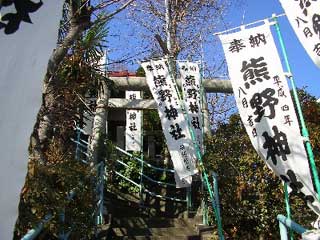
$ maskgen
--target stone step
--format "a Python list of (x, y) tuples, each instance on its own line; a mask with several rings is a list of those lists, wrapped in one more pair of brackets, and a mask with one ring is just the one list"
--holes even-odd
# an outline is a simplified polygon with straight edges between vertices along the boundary
[(176, 227), (183, 227), (194, 228), (195, 230), (195, 226), (199, 223), (197, 222), (197, 218), (167, 218), (155, 217), (151, 218), (133, 217), (120, 218), (114, 217), (112, 223), (113, 226), (115, 227), (140, 228), (155, 228)]
[[(201, 237), (197, 236), (174, 236), (170, 237), (166, 236), (124, 236), (120, 237), (114, 237), (111, 239), (116, 240), (202, 240)], [(211, 240), (209, 239), (204, 239), (207, 240)]]
[(197, 232), (194, 231), (194, 230), (187, 227), (182, 227), (176, 228), (178, 227), (157, 228), (134, 228), (114, 227), (116, 228), (112, 228), (112, 230), (115, 236), (132, 236), (130, 237), (136, 236), (134, 237), (141, 236), (166, 236), (167, 238), (171, 237), (169, 238), (175, 239), (172, 237), (199, 236)]

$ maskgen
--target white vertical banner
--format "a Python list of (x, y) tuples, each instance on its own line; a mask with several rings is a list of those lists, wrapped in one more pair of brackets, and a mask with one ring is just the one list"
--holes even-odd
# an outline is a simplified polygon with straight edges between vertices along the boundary
[[(125, 147), (126, 145), (126, 151), (136, 151), (140, 152), (141, 151), (142, 129), (142, 111), (138, 110), (126, 110), (126, 142)], [(137, 99), (141, 99), (141, 95), (140, 91), (126, 91), (126, 99), (134, 100)]]
[(287, 16), (289, 21), (297, 36), (303, 46), (315, 64), (320, 68), (320, 1), (314, 0), (307, 1), (305, 0), (279, 0)]
[(287, 83), (272, 35), (268, 23), (261, 26), (226, 35), (221, 35), (220, 39), (222, 43), (226, 57), (234, 94), (242, 121), (253, 145), (258, 153), (272, 170), (297, 193), (307, 201), (309, 206), (318, 214), (320, 214), (320, 205), (316, 197), (316, 193), (313, 186), (308, 159), (305, 148), (303, 139), (301, 135), (298, 121)]
[(62, 15), (63, 0), (45, 0), (23, 1), (15, 0), (3, 2), (0, 8), (0, 50), (1, 54), (0, 63), (1, 67), (0, 76), (0, 108), (1, 112), (0, 123), (0, 130), (1, 134), (0, 143), (1, 162), (0, 175), (0, 239), (12, 239), (14, 226), (17, 216), (20, 193), (24, 183), (27, 171), (29, 139), (36, 120), (37, 113), (40, 108), (42, 92), (42, 81), (45, 75), (49, 57), (56, 45), (58, 33), (59, 21)]
[(190, 176), (198, 172), (196, 166), (196, 154), (188, 127), (188, 124), (184, 116), (180, 105), (178, 96), (174, 86), (173, 80), (169, 74), (167, 62), (164, 58), (160, 60), (152, 60), (141, 63), (146, 73), (146, 79), (152, 94), (158, 106), (158, 110), (167, 144), (176, 173), (179, 179), (190, 179)]
[(185, 108), (188, 115), (189, 124), (194, 133), (195, 139), (202, 153), (203, 150), (203, 135), (202, 131), (203, 127), (202, 113), (201, 104), (200, 79), (200, 69), (198, 64), (191, 62), (180, 61), (178, 62), (181, 78), (182, 88), (183, 92)]

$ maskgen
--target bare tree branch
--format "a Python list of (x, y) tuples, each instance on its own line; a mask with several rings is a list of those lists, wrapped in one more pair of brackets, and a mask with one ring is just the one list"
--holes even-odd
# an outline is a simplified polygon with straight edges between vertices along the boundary
[(109, 14), (98, 19), (94, 22), (92, 23), (95, 24), (97, 22), (102, 21), (106, 21), (110, 19), (115, 15), (119, 13), (129, 6), (131, 3), (135, 1), (136, 0), (130, 0), (128, 1), (120, 7), (113, 12)]
[(168, 49), (166, 44), (165, 43), (162, 39), (160, 35), (158, 33), (157, 35), (156, 33), (155, 38), (158, 42), (160, 46), (163, 51), (164, 54), (166, 55), (170, 55), (170, 53)]

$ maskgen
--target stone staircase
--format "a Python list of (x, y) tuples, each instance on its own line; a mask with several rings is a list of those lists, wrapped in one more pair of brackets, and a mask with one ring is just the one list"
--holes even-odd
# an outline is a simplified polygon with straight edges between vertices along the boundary
[(201, 224), (202, 220), (202, 216), (196, 215), (196, 213), (188, 213), (183, 210), (185, 204), (180, 206), (176, 206), (177, 211), (166, 211), (163, 209), (165, 205), (164, 201), (160, 201), (155, 199), (149, 199), (148, 203), (154, 203), (143, 206), (139, 203), (139, 199), (137, 196), (123, 193), (114, 189), (111, 191), (107, 191), (105, 195), (106, 199), (105, 203), (107, 207), (109, 215), (111, 216), (107, 239), (122, 240), (141, 240), (145, 239), (156, 240), (198, 240), (211, 239), (213, 228), (209, 227), (204, 228)]
[(112, 226), (113, 236), (114, 237), (110, 239), (155, 239), (159, 240), (170, 239), (179, 239), (199, 240), (201, 239), (193, 224), (193, 219), (169, 218), (160, 218), (154, 217), (150, 218), (132, 217), (129, 218), (114, 218)]

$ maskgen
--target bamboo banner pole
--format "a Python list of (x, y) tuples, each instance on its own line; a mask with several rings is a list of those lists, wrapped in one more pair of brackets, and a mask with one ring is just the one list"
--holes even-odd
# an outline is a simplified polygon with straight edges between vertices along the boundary
[(218, 212), (216, 207), (214, 195), (209, 181), (208, 175), (205, 169), (203, 162), (202, 155), (200, 147), (197, 142), (196, 139), (194, 132), (191, 126), (190, 127), (190, 123), (186, 109), (187, 109), (183, 101), (182, 100), (178, 87), (176, 83), (175, 78), (172, 74), (172, 72), (170, 66), (170, 62), (169, 63), (169, 74), (173, 80), (174, 87), (177, 93), (181, 108), (182, 108), (185, 114), (186, 119), (190, 133), (192, 141), (193, 141), (196, 151), (196, 155), (198, 160), (200, 172), (202, 173), (205, 183), (206, 187), (207, 187), (212, 205), (217, 223), (219, 239), (224, 240), (224, 238), (222, 224), (218, 215)]
[(274, 14), (272, 19), (273, 19), (275, 23), (275, 26), (277, 34), (280, 44), (285, 63), (287, 71), (291, 75), (287, 77), (289, 78), (291, 83), (294, 100), (294, 102), (296, 106), (302, 130), (302, 136), (305, 138), (305, 142), (310, 164), (314, 182), (315, 184), (318, 200), (320, 200), (320, 184), (318, 174), (316, 167), (314, 156), (309, 138), (309, 134), (307, 129), (303, 115), (301, 106), (297, 91), (296, 85), (292, 75), (291, 73), (291, 69), (288, 58), (286, 49), (283, 38), (281, 33), (279, 24), (275, 15)]
[(140, 156), (141, 161), (140, 178), (140, 190), (139, 194), (140, 200), (140, 205), (143, 205), (143, 178), (144, 162), (144, 154), (143, 147), (144, 149), (143, 139), (144, 141), (143, 133), (144, 135), (143, 126), (143, 111), (141, 110), (139, 111), (142, 111), (141, 118), (141, 129), (142, 127), (141, 133), (141, 137)]
[[(209, 120), (204, 118), (209, 117), (205, 113), (207, 106), (204, 105), (207, 104), (205, 95), (206, 93), (203, 87), (203, 81), (204, 69), (203, 65), (204, 61), (204, 55), (203, 44), (201, 44), (201, 55), (200, 74), (200, 103), (202, 115), (202, 145), (203, 153), (205, 153), (206, 149), (205, 150), (204, 138), (205, 134), (209, 134), (207, 133), (206, 133), (205, 129), (210, 131), (210, 129), (206, 129), (207, 125), (206, 127), (207, 122), (204, 121)], [(208, 217), (208, 208), (207, 204), (206, 199), (202, 199), (203, 222), (203, 224), (207, 225), (209, 224)], [(201, 188), (203, 194), (204, 191), (203, 186), (204, 185), (203, 178), (204, 177), (201, 177), (202, 189)], [(202, 37), (200, 34), (201, 40), (202, 42)]]

